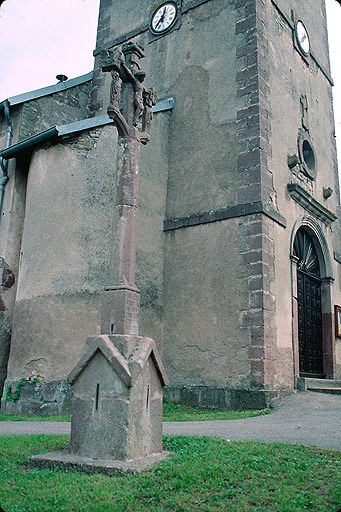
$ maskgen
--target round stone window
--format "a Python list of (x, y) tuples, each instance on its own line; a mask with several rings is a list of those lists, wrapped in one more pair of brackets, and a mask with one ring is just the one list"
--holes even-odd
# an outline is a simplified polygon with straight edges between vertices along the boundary
[(317, 174), (317, 170), (315, 152), (313, 148), (312, 142), (308, 134), (301, 132), (298, 138), (298, 147), (300, 162), (302, 166), (304, 172), (310, 179), (315, 179)]

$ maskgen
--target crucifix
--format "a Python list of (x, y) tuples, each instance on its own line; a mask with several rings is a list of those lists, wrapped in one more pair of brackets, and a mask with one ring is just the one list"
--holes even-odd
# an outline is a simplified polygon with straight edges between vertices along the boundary
[(135, 43), (130, 42), (122, 45), (122, 49), (104, 50), (101, 55), (101, 65), (103, 72), (111, 72), (110, 102), (107, 110), (108, 114), (115, 124), (119, 135), (116, 167), (114, 209), (112, 254), (110, 284), (106, 286), (102, 302), (101, 333), (138, 335), (140, 295), (135, 283), (137, 211), (138, 207), (138, 186), (140, 155), (140, 144), (147, 144), (150, 139), (150, 129), (152, 118), (152, 108), (156, 101), (156, 93), (153, 88), (148, 89), (143, 86), (145, 74), (140, 67), (140, 59), (144, 57), (144, 51), (142, 47)]
[(30, 463), (42, 467), (52, 461), (59, 466), (67, 468), (69, 463), (83, 471), (101, 471), (109, 474), (146, 469), (167, 455), (162, 450), (162, 409), (163, 389), (168, 380), (154, 340), (138, 335), (139, 321), (140, 294), (135, 284), (137, 215), (140, 144), (146, 144), (150, 138), (149, 133), (156, 96), (154, 89), (146, 89), (143, 84), (145, 74), (140, 68), (140, 59), (144, 56), (142, 47), (135, 43), (126, 43), (119, 49), (103, 52), (102, 57), (102, 69), (111, 73), (110, 102), (107, 113), (113, 119), (119, 133), (115, 180), (114, 211), (110, 284), (105, 289), (102, 300), (101, 323), (101, 334), (88, 337), (81, 357), (68, 376), (68, 380), (72, 387), (73, 399), (70, 440), (67, 454), (59, 452), (34, 456)]

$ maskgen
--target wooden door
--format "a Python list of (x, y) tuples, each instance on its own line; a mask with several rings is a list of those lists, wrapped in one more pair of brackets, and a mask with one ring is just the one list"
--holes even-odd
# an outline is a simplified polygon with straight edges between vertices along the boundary
[(298, 314), (299, 359), (300, 376), (323, 377), (323, 350), (322, 327), (321, 288), (320, 270), (319, 263), (313, 241), (307, 232), (301, 227), (297, 233), (294, 243), (294, 254), (298, 257), (297, 284)]
[(313, 277), (298, 270), (297, 274), (298, 296), (298, 322), (299, 344), (299, 367), (301, 376), (323, 377), (323, 353), (322, 330), (321, 299), (321, 284), (320, 280)]

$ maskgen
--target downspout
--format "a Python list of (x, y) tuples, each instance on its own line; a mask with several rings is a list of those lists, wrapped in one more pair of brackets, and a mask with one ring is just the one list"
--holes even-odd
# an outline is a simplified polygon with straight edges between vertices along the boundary
[[(5, 186), (8, 181), (8, 175), (7, 170), (8, 164), (8, 160), (0, 156), (0, 224), (1, 222), (1, 216), (3, 201)], [(12, 135), (13, 135), (12, 128), (12, 124), (10, 114), (10, 104), (8, 100), (6, 100), (0, 104), (3, 107), (6, 121), (7, 123), (7, 130), (5, 144), (5, 150), (11, 145)]]

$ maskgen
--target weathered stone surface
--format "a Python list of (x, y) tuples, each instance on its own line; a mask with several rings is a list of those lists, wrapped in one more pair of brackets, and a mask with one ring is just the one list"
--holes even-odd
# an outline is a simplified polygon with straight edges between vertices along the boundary
[(238, 219), (229, 219), (223, 221), (166, 232), (165, 263), (165, 294), (164, 299), (167, 306), (165, 317), (165, 337), (163, 353), (163, 359), (168, 371), (172, 386), (189, 385), (223, 387), (245, 381), (249, 375), (248, 342), (248, 331), (243, 324), (240, 311), (249, 309), (246, 272), (242, 262), (241, 246), (242, 242), (239, 232)]
[[(137, 459), (162, 451), (162, 388), (168, 381), (154, 342), (150, 339), (125, 335), (109, 336), (102, 335), (88, 338), (85, 350), (80, 360), (69, 375), (74, 397), (72, 410), (71, 433), (69, 448), (70, 453), (86, 457), (124, 460), (129, 459)], [(122, 355), (119, 349), (125, 348)]]
[(86, 115), (89, 94), (91, 89), (91, 83), (89, 82), (51, 95), (38, 98), (23, 105), (22, 116), (18, 141), (23, 140), (29, 137), (47, 129), (54, 125), (61, 125), (84, 119)]
[(59, 414), (70, 414), (72, 397), (71, 387), (66, 380), (54, 382), (45, 380), (37, 382), (27, 381), (21, 389), (19, 400), (15, 402), (6, 400), (6, 393), (8, 386), (11, 386), (13, 396), (18, 383), (18, 379), (11, 380), (7, 379), (4, 385), (4, 393), (1, 402), (1, 410), (6, 413), (13, 414), (37, 415), (48, 416)]
[(164, 398), (166, 402), (175, 403), (179, 403), (187, 405), (196, 406), (206, 409), (237, 410), (261, 409), (270, 407), (273, 400), (278, 398), (279, 394), (277, 390), (268, 391), (251, 389), (241, 389), (221, 388), (210, 386), (202, 386), (198, 385), (192, 386), (177, 386), (169, 385), (164, 390)]
[(125, 473), (131, 473), (136, 474), (149, 469), (156, 464), (169, 456), (169, 452), (165, 452), (152, 454), (148, 456), (133, 460), (128, 460), (96, 459), (75, 455), (65, 452), (58, 452), (48, 453), (32, 456), (28, 459), (28, 467), (40, 469), (49, 469), (54, 471), (60, 469), (66, 471), (75, 471), (84, 472), (89, 474), (100, 473), (110, 476), (119, 475)]
[(120, 287), (112, 287), (112, 289), (106, 289), (102, 296), (101, 329), (102, 333), (110, 332), (111, 334), (120, 333), (128, 333), (132, 335), (138, 335), (139, 327), (139, 319), (140, 297), (139, 289), (132, 289), (123, 285)]

